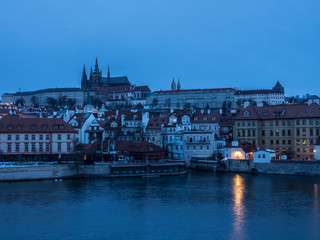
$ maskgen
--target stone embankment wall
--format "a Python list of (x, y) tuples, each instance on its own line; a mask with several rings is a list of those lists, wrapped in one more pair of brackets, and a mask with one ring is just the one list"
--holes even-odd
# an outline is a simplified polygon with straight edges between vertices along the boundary
[(320, 164), (312, 162), (296, 163), (289, 162), (287, 163), (254, 163), (253, 160), (246, 160), (228, 159), (225, 164), (226, 164), (226, 170), (232, 172), (252, 172), (253, 168), (257, 173), (270, 174), (293, 175), (320, 175)]
[(217, 163), (216, 161), (200, 161), (194, 162), (196, 161), (191, 161), (189, 167), (191, 169), (201, 170), (208, 171), (215, 171)]
[(320, 164), (304, 164), (284, 163), (254, 163), (254, 167), (259, 173), (270, 174), (275, 174), (294, 175), (320, 175)]
[(58, 165), (35, 166), (26, 166), (8, 167), (4, 167), (0, 168), (0, 181), (11, 181), (34, 180), (48, 179), (65, 178), (88, 177), (106, 177), (110, 175), (110, 169), (109, 165), (94, 165), (72, 164), (56, 164)]

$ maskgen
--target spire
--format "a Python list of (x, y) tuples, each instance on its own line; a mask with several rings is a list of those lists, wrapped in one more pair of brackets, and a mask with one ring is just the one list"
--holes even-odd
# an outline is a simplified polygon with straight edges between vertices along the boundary
[(174, 77), (171, 84), (171, 90), (176, 90), (176, 86), (177, 87), (175, 82), (174, 79)]
[(81, 82), (81, 87), (82, 89), (86, 89), (87, 87), (87, 79), (88, 81), (87, 76), (85, 68), (85, 65), (84, 65), (82, 77)]
[(110, 69), (108, 64), (108, 69), (107, 78), (110, 79)]
[(181, 86), (179, 78), (178, 77), (177, 90), (181, 90)]
[(94, 72), (99, 72), (98, 61), (96, 56), (95, 69), (94, 67)]

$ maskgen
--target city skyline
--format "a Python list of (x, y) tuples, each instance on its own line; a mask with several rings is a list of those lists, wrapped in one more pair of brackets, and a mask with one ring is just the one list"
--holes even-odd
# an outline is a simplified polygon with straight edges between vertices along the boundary
[(266, 1), (258, 3), (251, 1), (237, 2), (203, 1), (196, 3), (163, 1), (159, 2), (141, 1), (139, 5), (128, 1), (93, 1), (89, 4), (85, 1), (35, 1), (29, 2), (11, 1), (3, 4), (4, 11), (0, 18), (2, 24), (0, 37), (2, 81), (6, 83), (1, 92), (29, 91), (54, 87), (80, 87), (83, 64), (89, 70), (96, 57), (105, 76), (109, 64), (112, 76), (120, 76), (127, 75), (130, 81), (139, 85), (148, 85), (152, 91), (169, 89), (173, 77), (181, 81), (182, 89), (203, 88), (237, 87), (242, 90), (251, 89), (270, 89), (278, 80), (285, 88), (287, 96), (302, 95), (307, 93), (319, 95), (318, 79), (320, 74), (319, 64), (319, 32), (320, 18), (317, 14), (320, 6), (319, 2), (311, 0), (303, 3), (296, 1)]

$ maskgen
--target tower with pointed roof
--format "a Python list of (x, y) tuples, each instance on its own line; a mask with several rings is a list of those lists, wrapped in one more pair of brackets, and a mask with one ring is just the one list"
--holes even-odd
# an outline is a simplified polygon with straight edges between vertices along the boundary
[(173, 79), (171, 85), (171, 90), (176, 90), (177, 88), (174, 78)]
[(85, 67), (84, 65), (83, 71), (81, 83), (81, 88), (85, 90), (86, 89), (88, 88), (88, 81), (86, 72)]
[(178, 78), (177, 89), (177, 90), (181, 90), (181, 86), (180, 81)]
[(280, 83), (278, 80), (276, 84), (272, 89), (273, 90), (278, 91), (284, 93), (284, 88)]

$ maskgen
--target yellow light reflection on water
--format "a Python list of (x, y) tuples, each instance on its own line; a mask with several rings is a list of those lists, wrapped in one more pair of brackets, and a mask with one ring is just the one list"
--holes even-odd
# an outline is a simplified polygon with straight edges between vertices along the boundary
[(234, 201), (233, 210), (234, 216), (233, 229), (233, 233), (231, 239), (245, 239), (245, 234), (244, 229), (245, 219), (244, 198), (244, 192), (245, 188), (244, 186), (243, 179), (240, 175), (236, 174), (233, 180), (233, 195)]

